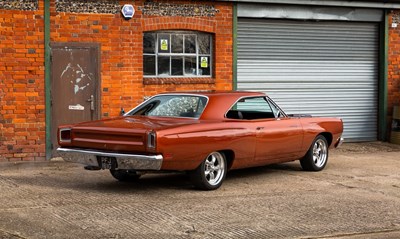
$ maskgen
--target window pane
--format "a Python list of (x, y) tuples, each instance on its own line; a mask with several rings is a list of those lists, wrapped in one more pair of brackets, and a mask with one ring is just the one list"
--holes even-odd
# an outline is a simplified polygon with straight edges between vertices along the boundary
[(271, 107), (265, 99), (264, 97), (259, 97), (255, 98), (251, 98), (243, 99), (238, 102), (237, 101), (236, 108), (237, 110), (248, 111), (252, 111), (265, 112), (272, 113)]
[(199, 66), (200, 64), (199, 71), (199, 75), (210, 75), (210, 57), (208, 56), (199, 56)]
[(170, 57), (168, 56), (158, 56), (158, 75), (161, 76), (166, 76), (170, 75), (169, 71), (170, 67)]
[(185, 53), (196, 53), (196, 49), (195, 40), (196, 39), (195, 35), (185, 35)]
[(173, 35), (175, 34), (171, 35), (171, 47), (172, 53), (183, 53), (183, 35)]
[(159, 34), (158, 37), (159, 37), (158, 42), (158, 52), (161, 53), (169, 53), (170, 51), (170, 35), (168, 34)]
[(188, 75), (197, 75), (196, 64), (196, 57), (185, 57), (185, 74)]
[(143, 67), (144, 75), (155, 75), (155, 56), (153, 55), (144, 55), (143, 58)]
[(210, 35), (206, 34), (199, 34), (198, 36), (199, 54), (210, 54)]
[(280, 117), (284, 117), (284, 116), (281, 112), (281, 110), (276, 107), (272, 102), (268, 101), (269, 106), (270, 104), (271, 109), (274, 114), (274, 115), (276, 118)]
[(171, 57), (171, 75), (183, 75), (183, 57)]
[(198, 118), (203, 113), (204, 107), (207, 103), (207, 98), (203, 97), (194, 96), (178, 95), (163, 95), (161, 96), (155, 96), (152, 100), (141, 106), (136, 109), (133, 113), (133, 115), (147, 115), (151, 116), (174, 117), (185, 117)]
[(156, 35), (155, 33), (144, 33), (143, 40), (143, 52), (146, 53), (155, 53), (155, 49)]
[(174, 32), (170, 31), (161, 31), (157, 32), (148, 32), (143, 34), (143, 76), (158, 76), (162, 77), (183, 76), (183, 75), (192, 77), (199, 76), (211, 76), (213, 67), (212, 50), (213, 39), (211, 34), (201, 32), (179, 31)]

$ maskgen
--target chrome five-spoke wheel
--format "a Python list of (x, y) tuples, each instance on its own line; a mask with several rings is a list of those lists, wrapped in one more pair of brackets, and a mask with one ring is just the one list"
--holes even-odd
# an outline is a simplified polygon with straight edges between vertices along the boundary
[(322, 170), (326, 166), (328, 159), (328, 143), (326, 139), (323, 135), (318, 135), (313, 142), (310, 147), (307, 153), (306, 154), (300, 161), (302, 168), (307, 171), (318, 171)]
[(319, 138), (314, 142), (313, 149), (313, 161), (316, 167), (320, 167), (324, 166), (327, 159), (328, 151), (328, 149), (326, 141), (321, 138)]
[(220, 187), (226, 175), (227, 167), (226, 159), (224, 154), (220, 152), (211, 152), (195, 171), (191, 172), (191, 178), (193, 183), (197, 188), (205, 190), (212, 190), (216, 189)]
[(219, 184), (222, 180), (224, 175), (225, 167), (225, 160), (221, 153), (215, 152), (211, 154), (210, 154), (205, 161), (205, 167), (204, 174), (205, 178), (208, 182), (211, 185), (215, 185)]

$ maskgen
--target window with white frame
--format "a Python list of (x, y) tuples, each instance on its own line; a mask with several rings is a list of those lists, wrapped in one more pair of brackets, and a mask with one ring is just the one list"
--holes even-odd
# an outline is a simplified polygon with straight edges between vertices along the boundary
[(212, 73), (212, 35), (207, 33), (187, 31), (182, 31), (166, 32), (145, 32), (143, 38), (143, 71), (144, 77), (177, 77), (181, 76), (186, 77), (211, 77)]

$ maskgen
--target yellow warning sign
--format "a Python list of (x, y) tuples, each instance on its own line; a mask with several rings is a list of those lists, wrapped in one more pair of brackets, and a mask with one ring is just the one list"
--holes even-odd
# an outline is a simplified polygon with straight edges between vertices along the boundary
[(161, 50), (166, 51), (168, 51), (168, 40), (166, 39), (161, 39)]
[(208, 57), (201, 57), (201, 68), (207, 68), (208, 66)]

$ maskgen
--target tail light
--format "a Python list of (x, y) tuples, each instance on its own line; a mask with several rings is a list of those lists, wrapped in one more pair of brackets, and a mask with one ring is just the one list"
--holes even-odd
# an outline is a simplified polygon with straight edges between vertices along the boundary
[(60, 128), (59, 135), (59, 139), (60, 143), (70, 143), (71, 141), (71, 129), (69, 128), (62, 128), (61, 130)]
[(147, 137), (147, 148), (150, 149), (155, 149), (156, 147), (156, 133), (152, 131), (150, 132), (148, 132)]

